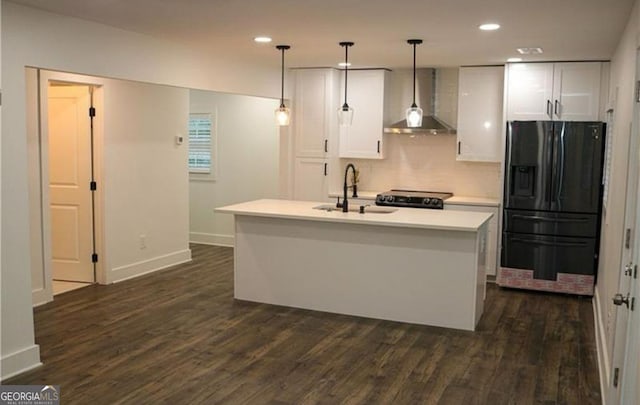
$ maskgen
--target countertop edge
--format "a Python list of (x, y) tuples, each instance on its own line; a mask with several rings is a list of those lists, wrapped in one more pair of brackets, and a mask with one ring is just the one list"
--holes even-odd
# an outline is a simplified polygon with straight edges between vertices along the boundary
[[(223, 207), (215, 208), (215, 212), (238, 215), (303, 220), (322, 222), (328, 222), (343, 223), (355, 225), (382, 226), (434, 230), (466, 232), (476, 232), (485, 224), (490, 220), (493, 214), (489, 213), (478, 213), (488, 215), (479, 225), (466, 226), (460, 225), (452, 226), (436, 224), (430, 224), (412, 223), (408, 221), (392, 222), (384, 220), (384, 217), (373, 220), (368, 216), (365, 221), (357, 216), (349, 218), (347, 215), (361, 215), (356, 213), (349, 213), (339, 217), (335, 214), (343, 215), (343, 213), (318, 211), (315, 215), (307, 215), (299, 213), (290, 213), (276, 212), (266, 209), (261, 211), (239, 207), (247, 202)], [(278, 200), (259, 200), (252, 203), (274, 201)], [(323, 203), (307, 202), (311, 205), (321, 204)], [(389, 214), (376, 214), (372, 213), (368, 215), (391, 215)]]

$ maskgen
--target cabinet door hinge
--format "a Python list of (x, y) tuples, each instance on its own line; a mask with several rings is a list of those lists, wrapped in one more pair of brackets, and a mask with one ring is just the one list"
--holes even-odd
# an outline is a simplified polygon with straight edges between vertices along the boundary
[(632, 312), (635, 308), (635, 297), (632, 297), (631, 300), (630, 305), (630, 309)]
[(98, 255), (97, 253), (93, 253), (92, 256), (92, 263), (97, 263), (98, 261)]
[(635, 94), (636, 98), (636, 102), (640, 102), (640, 81), (637, 81), (636, 83)]
[(96, 110), (95, 107), (90, 107), (89, 110), (89, 117), (93, 118), (93, 116), (94, 118), (96, 114)]
[(613, 379), (613, 386), (616, 387), (618, 386), (619, 378), (619, 373), (620, 371), (618, 367), (614, 368)]
[(90, 184), (90, 190), (92, 191), (96, 191), (97, 189), (97, 185), (96, 181), (91, 181)]

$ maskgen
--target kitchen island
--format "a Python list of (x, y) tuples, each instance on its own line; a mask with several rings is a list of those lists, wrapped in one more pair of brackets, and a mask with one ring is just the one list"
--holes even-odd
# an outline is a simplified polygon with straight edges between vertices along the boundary
[(366, 212), (378, 207), (365, 207), (365, 213), (315, 209), (321, 202), (277, 200), (259, 200), (218, 208), (216, 212), (235, 214), (234, 295), (236, 299), (388, 320), (468, 330), (474, 330), (482, 314), (485, 294), (485, 257), (487, 222), (492, 217), (489, 213), (404, 208), (393, 209), (386, 213)]

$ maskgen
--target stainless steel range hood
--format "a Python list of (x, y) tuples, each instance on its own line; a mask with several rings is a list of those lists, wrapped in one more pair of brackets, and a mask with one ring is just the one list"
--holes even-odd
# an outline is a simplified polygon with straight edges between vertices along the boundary
[[(455, 122), (457, 115), (457, 69), (416, 69), (416, 102), (425, 112), (421, 127), (415, 128), (408, 127), (404, 114), (406, 109), (411, 105), (413, 96), (413, 71), (392, 71), (390, 88), (391, 92), (390, 111), (391, 118), (395, 117), (398, 121), (384, 128), (384, 133), (390, 134), (431, 135), (456, 134), (456, 129), (446, 121)], [(448, 120), (443, 117), (437, 117), (435, 112), (441, 112), (447, 116)]]

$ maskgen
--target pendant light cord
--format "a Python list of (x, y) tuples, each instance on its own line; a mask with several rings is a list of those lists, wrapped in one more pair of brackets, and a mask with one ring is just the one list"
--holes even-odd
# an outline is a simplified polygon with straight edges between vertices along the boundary
[(290, 49), (290, 45), (277, 45), (276, 48), (277, 49), (281, 51), (281, 99), (280, 108), (285, 108), (284, 101), (284, 55), (286, 50)]
[(347, 100), (347, 91), (348, 85), (347, 87), (348, 75), (348, 51), (349, 45), (345, 45), (345, 96), (344, 103), (343, 107), (348, 107)]
[(416, 43), (413, 43), (413, 97), (412, 108), (416, 108), (417, 106), (415, 101), (416, 89)]
[(348, 71), (348, 49), (349, 47), (354, 45), (354, 43), (352, 42), (340, 42), (339, 45), (344, 47), (345, 49), (345, 67), (344, 65), (345, 70), (344, 99), (344, 103), (342, 107), (343, 110), (347, 110), (350, 108), (349, 107), (347, 103), (347, 93)]
[[(281, 102), (280, 106), (281, 108), (285, 107), (284, 104), (284, 60), (285, 48), (282, 48), (281, 51)], [(414, 65), (415, 63), (415, 50), (414, 52)], [(415, 86), (415, 73), (414, 75), (414, 88)], [(415, 98), (415, 88), (414, 90), (414, 100)]]

